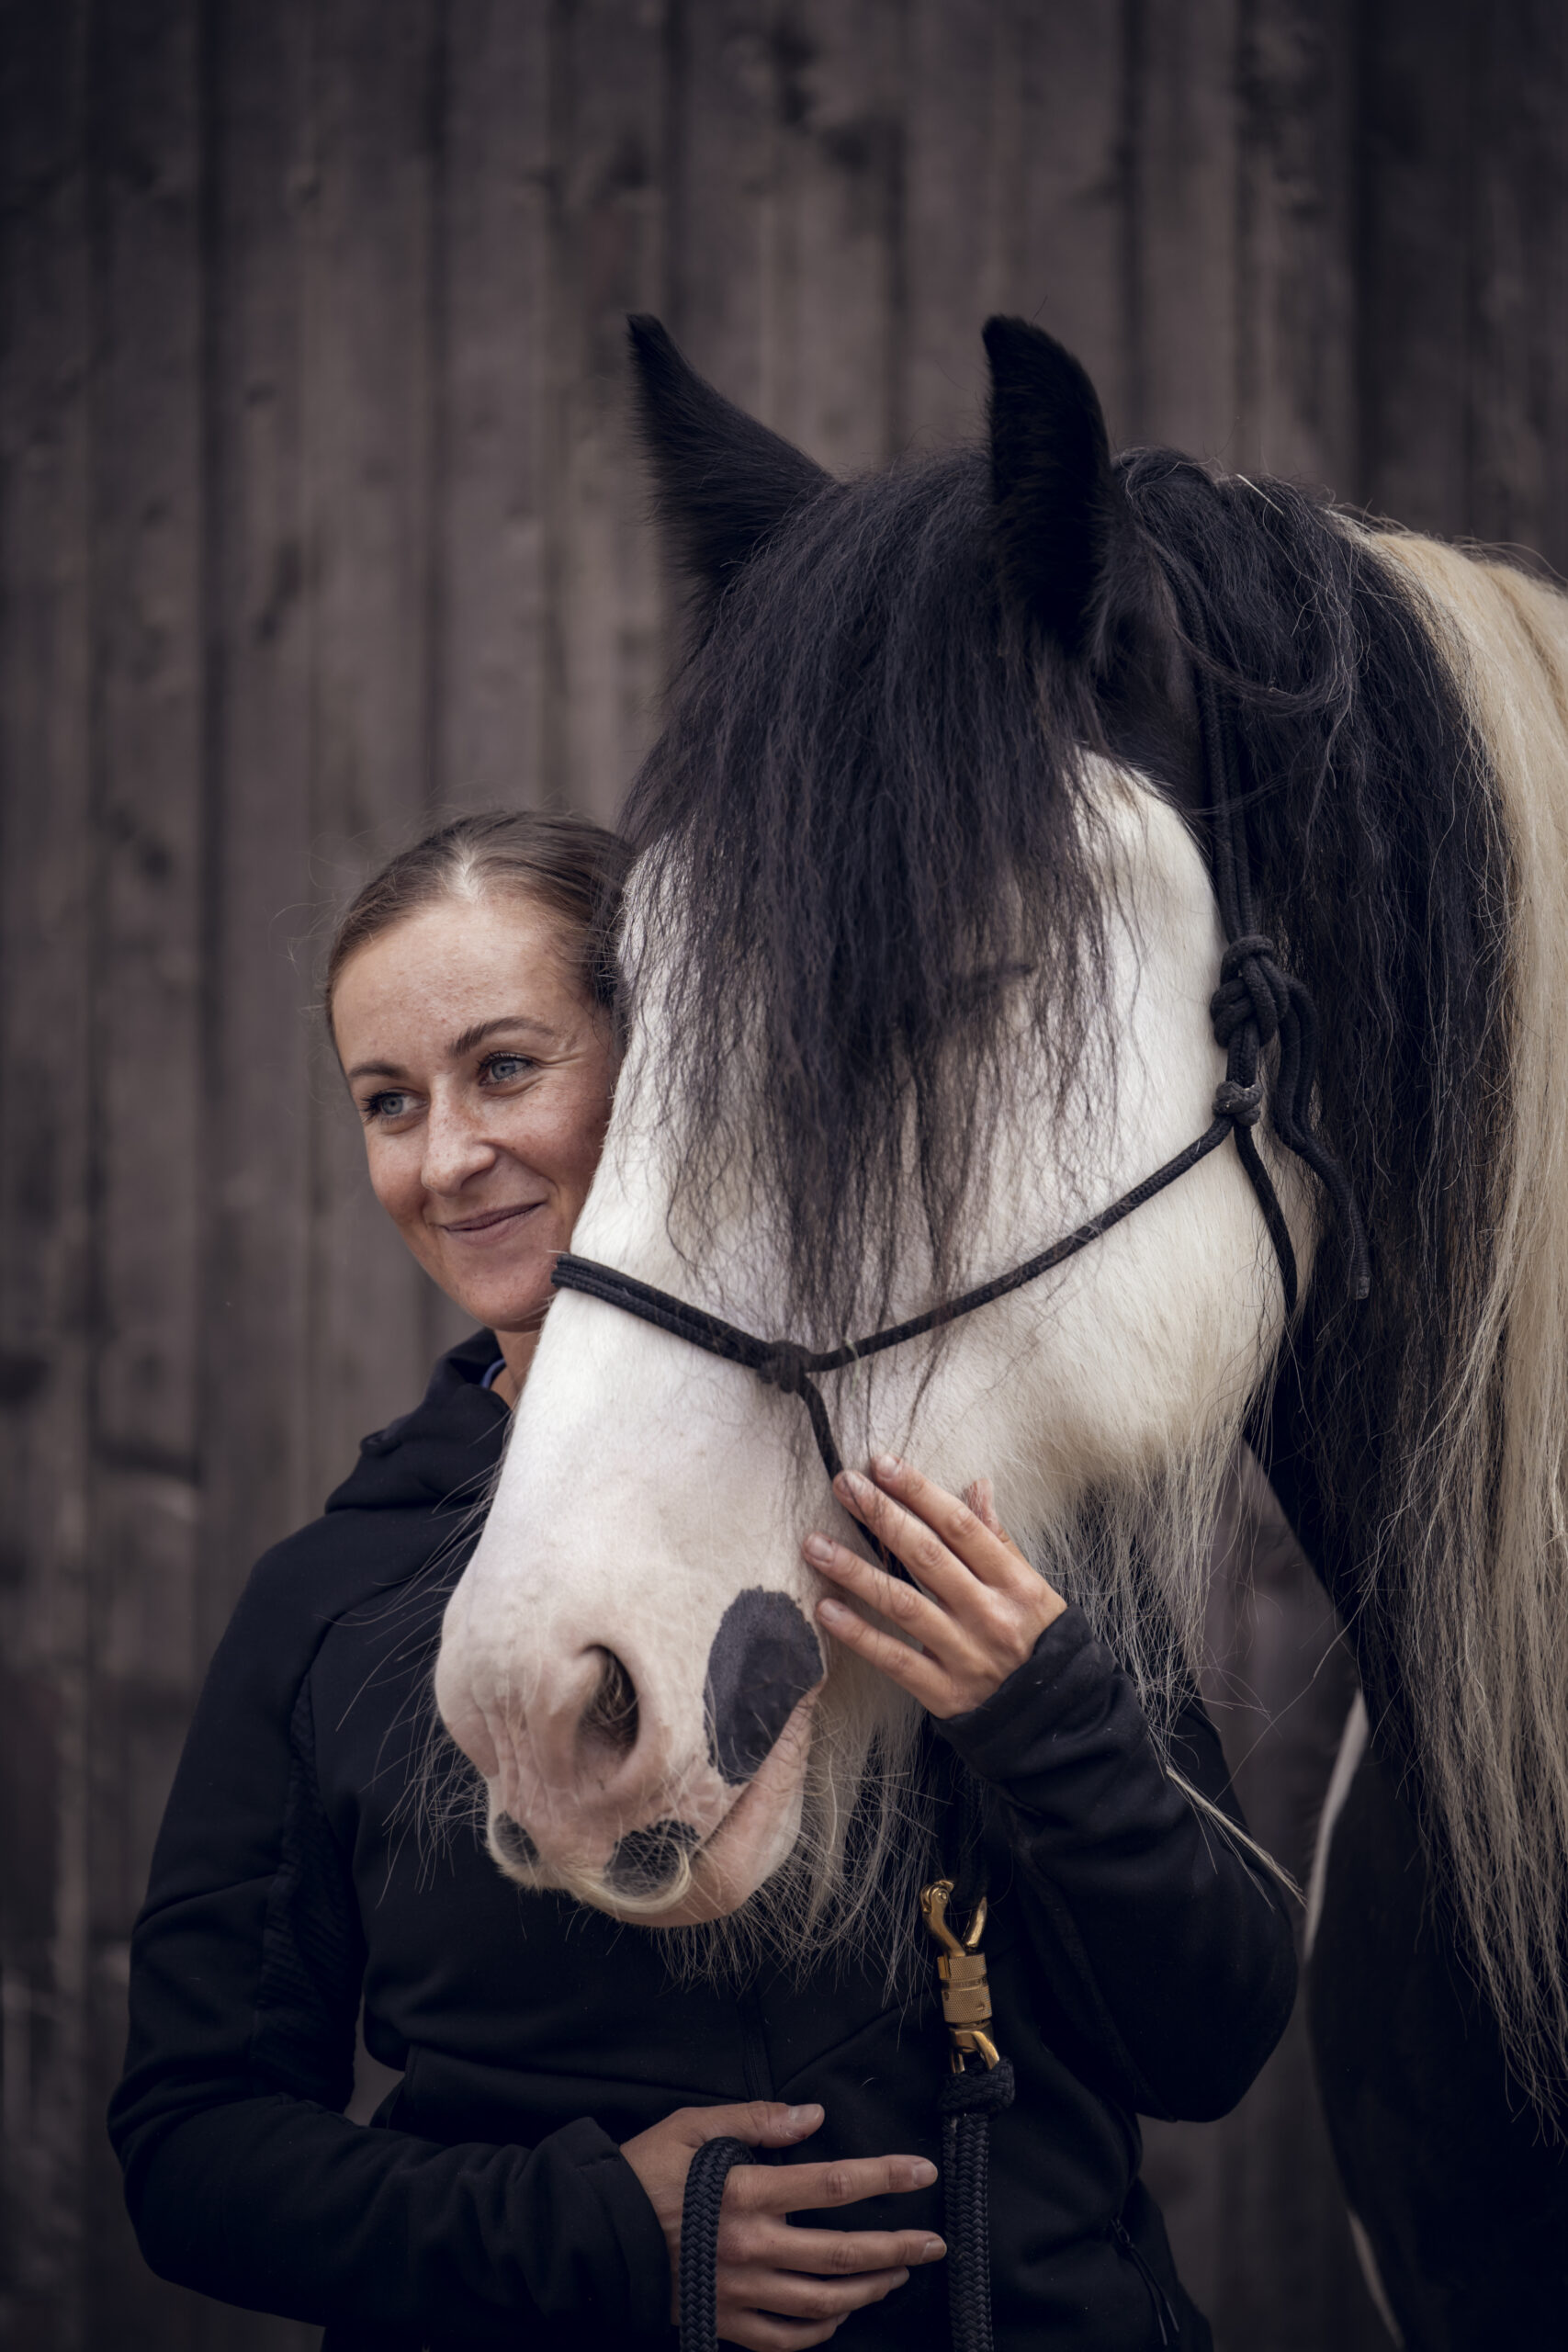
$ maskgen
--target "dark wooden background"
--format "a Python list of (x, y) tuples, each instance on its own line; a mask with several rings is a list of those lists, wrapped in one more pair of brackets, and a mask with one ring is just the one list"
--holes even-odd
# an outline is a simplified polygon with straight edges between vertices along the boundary
[[(1568, 552), (1567, 14), (1551, 0), (0, 0), (3, 1080), (0, 1599), (6, 2232), (0, 2336), (26, 2352), (294, 2346), (312, 2332), (225, 2312), (149, 2280), (122, 2221), (99, 2118), (120, 2049), (127, 1940), (167, 1781), (203, 1666), (254, 1554), (319, 1505), (363, 1432), (410, 1403), (447, 1317), (372, 1210), (310, 1008), (327, 910), (367, 863), (437, 807), (532, 800), (611, 814), (647, 734), (668, 640), (664, 587), (624, 427), (623, 313), (655, 308), (720, 384), (834, 467), (855, 467), (972, 429), (981, 391), (977, 326), (997, 307), (1037, 317), (1079, 350), (1122, 438), (1170, 438), (1238, 468), (1306, 475), (1414, 524)], [(1183, 2258), (1226, 2352), (1355, 2352), (1379, 2339), (1350, 2261), (1297, 2034), (1233, 2120), (1152, 2141)], [(1278, 1547), (1216, 1593), (1215, 1626), (1254, 1816), (1300, 1869), (1347, 1686), (1301, 1566)]]

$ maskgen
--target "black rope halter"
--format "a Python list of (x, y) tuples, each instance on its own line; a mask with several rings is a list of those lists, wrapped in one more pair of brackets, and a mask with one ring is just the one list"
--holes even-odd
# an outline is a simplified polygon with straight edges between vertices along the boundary
[(931, 1332), (1030, 1284), (1081, 1251), (1184, 1175), (1235, 1133), (1278, 1254), (1288, 1312), (1293, 1312), (1296, 1296), (1295, 1256), (1274, 1186), (1248, 1133), (1262, 1102), (1262, 1080), (1242, 1085), (1226, 1077), (1216, 1092), (1214, 1119), (1202, 1135), (1105, 1209), (1022, 1264), (913, 1317), (829, 1351), (812, 1351), (792, 1341), (766, 1340), (628, 1274), (567, 1252), (558, 1257), (553, 1279), (557, 1286), (600, 1299), (751, 1374), (805, 1404), (824, 1468), (832, 1482), (843, 1467), (818, 1379)]
[[(1275, 1247), (1288, 1320), (1295, 1312), (1299, 1287), (1293, 1247), (1279, 1197), (1253, 1135), (1268, 1098), (1271, 1125), (1280, 1142), (1316, 1174), (1330, 1197), (1346, 1237), (1351, 1299), (1363, 1300), (1371, 1288), (1366, 1233), (1348, 1178), (1310, 1124), (1318, 1042), (1316, 1009), (1303, 982), (1281, 969), (1273, 941), (1258, 930), (1235, 729), (1222, 706), (1200, 606), (1175, 576), (1171, 589), (1191, 649), (1211, 842), (1211, 867), (1225, 944), (1210, 1016), (1227, 1063), (1205, 1132), (1098, 1214), (1018, 1266), (900, 1323), (825, 1351), (760, 1337), (616, 1269), (568, 1252), (557, 1259), (553, 1283), (615, 1306), (803, 1401), (826, 1475), (833, 1482), (844, 1467), (818, 1380), (942, 1328), (1040, 1279), (1098, 1240), (1233, 1138)], [(988, 2352), (991, 2342), (984, 2118), (1013, 2095), (1010, 2067), (1004, 2076), (955, 2072), (943, 2094), (943, 2141), (948, 2162), (949, 2300), (955, 2352)], [(725, 2140), (700, 2151), (688, 2178), (681, 2261), (681, 2334), (685, 2352), (713, 2345), (716, 2248), (725, 2175), (751, 2151)], [(1271, 1098), (1260, 1066), (1266, 1047), (1277, 1042), (1278, 1058)], [(876, 1550), (889, 1570), (898, 1566), (877, 1542)]]

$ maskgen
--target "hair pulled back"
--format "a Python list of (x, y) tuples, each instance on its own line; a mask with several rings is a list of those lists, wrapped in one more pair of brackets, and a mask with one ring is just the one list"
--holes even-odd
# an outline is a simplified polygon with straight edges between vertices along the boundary
[(619, 835), (584, 818), (531, 811), (492, 810), (453, 819), (396, 854), (358, 891), (335, 930), (327, 963), (323, 996), (329, 1026), (335, 988), (345, 965), (356, 952), (412, 915), (448, 899), (478, 899), (503, 893), (544, 908), (558, 918), (573, 953), (583, 994), (599, 1009), (613, 1015), (616, 1003), (615, 935), (623, 887), (633, 854)]

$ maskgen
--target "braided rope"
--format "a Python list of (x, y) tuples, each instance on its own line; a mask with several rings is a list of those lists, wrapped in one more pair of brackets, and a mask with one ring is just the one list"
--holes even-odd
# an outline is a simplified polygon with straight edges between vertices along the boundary
[(992, 2352), (988, 2192), (989, 2118), (1011, 2105), (1016, 2089), (1011, 2062), (1004, 2058), (992, 2069), (947, 2075), (940, 2096), (945, 2231), (948, 2247), (946, 2274), (953, 2352)]
[(695, 2152), (687, 2174), (683, 2199), (679, 2268), (680, 2334), (682, 2352), (716, 2352), (716, 2256), (721, 2209), (728, 2176), (736, 2165), (754, 2161), (754, 2151), (744, 2143), (728, 2136), (707, 2141)]

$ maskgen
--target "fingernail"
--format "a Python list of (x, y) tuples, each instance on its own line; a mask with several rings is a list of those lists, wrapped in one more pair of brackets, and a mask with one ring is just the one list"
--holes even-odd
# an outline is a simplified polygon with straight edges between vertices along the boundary
[(917, 2160), (910, 2167), (911, 2185), (915, 2187), (926, 2187), (934, 2182), (938, 2177), (936, 2166), (928, 2160)]
[(847, 1622), (852, 1613), (843, 1603), (829, 1598), (825, 1598), (818, 1602), (817, 1614), (829, 1624)]
[(784, 2120), (787, 2129), (803, 2130), (813, 2127), (822, 2120), (823, 2111), (819, 2105), (807, 2104), (803, 2106), (792, 2106), (787, 2109)]
[(834, 1548), (831, 1543), (820, 1533), (812, 1533), (807, 1537), (803, 1545), (804, 1555), (818, 1565), (830, 1563), (834, 1555)]
[(941, 2238), (933, 2237), (926, 2241), (919, 2256), (921, 2263), (929, 2263), (944, 2258), (947, 2249), (945, 2244)]
[(858, 1500), (870, 1496), (872, 1490), (868, 1481), (856, 1472), (846, 1470), (841, 1472), (836, 1485), (841, 1495)]
[(872, 1468), (878, 1478), (893, 1478), (901, 1474), (905, 1465), (899, 1458), (887, 1453), (877, 1453), (872, 1457)]

